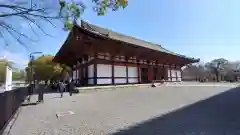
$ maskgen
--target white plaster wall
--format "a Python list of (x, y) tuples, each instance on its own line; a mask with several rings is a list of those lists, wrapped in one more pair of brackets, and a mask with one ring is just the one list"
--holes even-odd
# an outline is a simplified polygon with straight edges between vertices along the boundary
[[(97, 64), (97, 77), (112, 77), (112, 69), (111, 65), (103, 64)], [(111, 84), (112, 82), (111, 78), (107, 79), (109, 78), (102, 79), (104, 78), (98, 78), (97, 80), (97, 84)]]
[[(127, 76), (126, 73), (126, 66), (121, 66), (115, 65), (114, 68), (114, 77), (126, 77)], [(115, 85), (116, 84), (118, 84), (127, 83), (127, 82), (126, 78), (114, 78)]]
[(88, 66), (88, 78), (94, 77), (94, 69), (93, 65), (94, 64)]
[[(126, 66), (116, 66), (115, 64), (114, 69), (114, 77), (126, 77)], [(126, 80), (126, 79), (125, 78), (125, 80)]]
[(171, 77), (170, 79), (171, 75), (170, 77), (171, 70), (169, 68), (167, 71), (168, 81), (171, 81)]
[[(137, 67), (128, 67), (128, 77), (138, 77), (138, 71)], [(128, 78), (128, 83), (138, 83), (138, 78)]]
[(115, 84), (120, 84), (127, 83), (127, 80), (124, 78), (114, 78)]
[(172, 78), (172, 81), (177, 81), (177, 79), (176, 78)]
[(172, 77), (176, 77), (176, 70), (172, 69), (174, 70), (171, 70), (171, 73)]
[(179, 70), (177, 71), (178, 81), (181, 81), (181, 71)]
[(79, 74), (79, 70), (77, 70), (77, 79), (81, 78), (80, 77)]
[(94, 79), (88, 79), (88, 84), (94, 84)]
[(99, 79), (98, 77), (97, 82), (97, 84), (111, 84), (112, 83), (112, 79)]
[(138, 78), (129, 78), (128, 81), (130, 83), (138, 83)]
[(128, 77), (138, 77), (138, 74), (137, 67), (128, 67)]
[(171, 74), (171, 70), (170, 69), (166, 70), (168, 71), (167, 75), (168, 73), (168, 77), (172, 77), (169, 75)]
[(74, 80), (78, 78), (76, 78), (77, 72), (77, 70), (73, 70), (72, 73), (73, 71), (72, 78)]
[(111, 65), (99, 64), (97, 64), (97, 77), (111, 77), (112, 75), (112, 70), (111, 72), (112, 68)]

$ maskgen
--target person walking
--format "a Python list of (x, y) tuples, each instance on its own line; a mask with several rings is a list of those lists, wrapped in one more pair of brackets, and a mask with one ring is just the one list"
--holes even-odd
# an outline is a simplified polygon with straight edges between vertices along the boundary
[(61, 95), (61, 99), (63, 97), (64, 87), (63, 81), (61, 80), (58, 84), (59, 91)]
[(27, 101), (30, 102), (31, 96), (33, 92), (33, 88), (31, 83), (28, 87), (28, 96)]
[(74, 84), (73, 80), (68, 80), (67, 89), (68, 87), (69, 95), (72, 96), (74, 85)]

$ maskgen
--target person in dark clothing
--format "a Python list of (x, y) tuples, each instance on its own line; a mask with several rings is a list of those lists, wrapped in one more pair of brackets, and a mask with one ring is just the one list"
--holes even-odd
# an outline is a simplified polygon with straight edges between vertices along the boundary
[(58, 88), (61, 95), (61, 99), (63, 97), (64, 87), (63, 81), (60, 81), (58, 84)]
[(67, 87), (68, 86), (69, 95), (72, 96), (74, 85), (74, 84), (73, 80), (69, 80), (68, 83)]
[(38, 89), (38, 102), (39, 102), (43, 103), (44, 89), (46, 89), (47, 85), (45, 84), (44, 86), (40, 86)]
[(28, 86), (28, 96), (27, 101), (30, 102), (31, 96), (33, 92), (32, 93), (33, 89), (33, 88), (31, 84)]

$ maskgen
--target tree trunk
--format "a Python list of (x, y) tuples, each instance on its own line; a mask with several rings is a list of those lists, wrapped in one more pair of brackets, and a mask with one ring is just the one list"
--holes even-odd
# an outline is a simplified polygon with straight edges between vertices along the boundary
[(219, 82), (219, 73), (217, 71), (215, 75), (216, 75), (216, 81)]

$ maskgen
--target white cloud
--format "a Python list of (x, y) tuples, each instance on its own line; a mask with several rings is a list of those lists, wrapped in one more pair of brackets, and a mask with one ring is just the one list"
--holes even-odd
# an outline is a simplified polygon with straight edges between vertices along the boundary
[(28, 60), (27, 56), (24, 56), (26, 55), (19, 53), (15, 53), (11, 52), (4, 50), (6, 51), (1, 52), (0, 55), (2, 57), (6, 57), (4, 58), (15, 63), (17, 67), (18, 67), (22, 68), (27, 66), (29, 60)]

